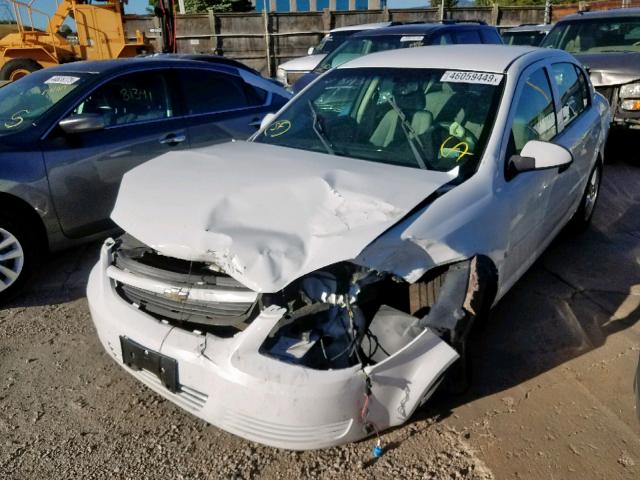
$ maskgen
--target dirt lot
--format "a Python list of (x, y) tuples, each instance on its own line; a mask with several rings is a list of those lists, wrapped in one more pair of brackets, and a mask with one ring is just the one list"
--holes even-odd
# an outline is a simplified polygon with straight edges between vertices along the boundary
[(452, 478), (456, 479), (557, 478), (640, 478), (640, 426), (634, 408), (632, 380), (640, 349), (640, 165), (614, 161), (605, 170), (603, 192), (592, 229), (578, 237), (560, 237), (530, 271), (498, 305), (487, 325), (479, 330), (472, 346), (473, 386), (465, 396), (452, 397), (439, 394), (410, 424), (383, 435), (386, 454), (375, 462), (371, 455), (373, 440), (318, 452), (293, 453), (256, 445), (209, 426), (155, 395), (116, 366), (99, 347), (83, 293), (89, 270), (97, 258), (98, 244), (89, 245), (51, 258), (28, 291), (0, 313), (0, 479), (177, 478)]

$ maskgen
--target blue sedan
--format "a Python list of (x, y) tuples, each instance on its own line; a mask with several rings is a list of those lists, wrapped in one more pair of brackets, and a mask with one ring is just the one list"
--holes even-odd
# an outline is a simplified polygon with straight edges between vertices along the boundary
[(103, 235), (114, 227), (109, 218), (123, 174), (143, 162), (169, 151), (199, 147), (233, 139), (245, 139), (257, 130), (264, 115), (277, 110), (288, 101), (290, 94), (283, 88), (241, 65), (206, 57), (206, 61), (161, 56), (156, 58), (144, 58), (72, 63), (38, 71), (0, 89), (0, 303), (18, 289), (44, 252), (59, 249)]

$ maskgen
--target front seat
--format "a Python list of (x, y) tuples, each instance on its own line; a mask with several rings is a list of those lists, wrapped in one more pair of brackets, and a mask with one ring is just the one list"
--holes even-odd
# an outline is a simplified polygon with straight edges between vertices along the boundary
[[(393, 94), (396, 104), (410, 122), (413, 129), (417, 135), (421, 135), (431, 128), (433, 121), (433, 117), (430, 112), (424, 110), (425, 104), (424, 94), (421, 91), (417, 82), (411, 82), (394, 87)], [(370, 138), (370, 142), (377, 147), (387, 147), (396, 139), (398, 135), (403, 135), (399, 117), (395, 110), (392, 107), (382, 118)]]

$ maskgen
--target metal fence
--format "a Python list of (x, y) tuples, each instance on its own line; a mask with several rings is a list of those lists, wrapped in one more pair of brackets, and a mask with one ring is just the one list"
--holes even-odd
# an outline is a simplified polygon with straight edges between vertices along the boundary
[[(305, 55), (310, 46), (315, 46), (330, 29), (344, 26), (387, 21), (412, 22), (421, 21), (438, 21), (442, 19), (469, 20), (478, 20), (501, 27), (514, 25), (543, 23), (545, 18), (545, 6), (493, 6), (487, 7), (467, 7), (447, 9), (442, 12), (436, 8), (360, 10), (348, 11), (333, 11), (329, 9), (320, 12), (260, 13), (240, 13), (185, 15), (177, 15), (177, 41), (178, 51), (184, 53), (216, 53), (240, 60), (266, 75), (273, 76), (277, 65), (290, 59)], [(551, 19), (555, 20), (567, 14), (576, 12), (580, 9), (601, 9), (640, 5), (640, 0), (607, 0), (596, 2), (553, 6)], [(129, 37), (134, 38), (136, 29), (144, 32), (159, 49), (160, 42), (157, 18), (150, 16), (126, 16), (126, 27)]]

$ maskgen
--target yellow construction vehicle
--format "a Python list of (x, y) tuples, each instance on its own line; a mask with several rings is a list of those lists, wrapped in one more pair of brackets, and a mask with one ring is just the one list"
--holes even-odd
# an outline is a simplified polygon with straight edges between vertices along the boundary
[[(136, 41), (127, 42), (123, 21), (123, 0), (101, 0), (93, 4), (90, 0), (56, 0), (57, 8), (52, 17), (33, 6), (35, 0), (4, 0), (12, 14), (14, 23), (3, 20), (3, 26), (16, 30), (0, 38), (0, 80), (15, 80), (33, 71), (58, 64), (78, 60), (93, 60), (129, 57), (154, 50), (142, 33), (136, 30)], [(77, 32), (73, 33), (68, 23), (75, 24)], [(42, 25), (41, 29), (35, 26)]]

